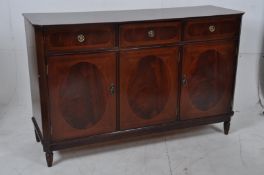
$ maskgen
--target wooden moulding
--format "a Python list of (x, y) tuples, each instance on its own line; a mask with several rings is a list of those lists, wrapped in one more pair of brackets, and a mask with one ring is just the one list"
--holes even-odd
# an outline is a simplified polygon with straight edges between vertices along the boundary
[[(231, 113), (223, 115), (213, 116), (209, 118), (204, 118), (182, 121), (177, 121), (163, 124), (133, 129), (126, 130), (122, 131), (118, 131), (110, 133), (103, 134), (97, 135), (81, 138), (67, 140), (59, 142), (55, 142), (50, 144), (50, 150), (53, 151), (69, 148), (79, 146), (90, 144), (115, 140), (122, 139), (127, 139), (135, 137), (139, 135), (157, 133), (164, 132), (176, 129), (188, 128), (196, 126), (204, 125), (223, 122), (230, 120), (234, 112), (231, 112)], [(41, 133), (35, 120), (32, 116), (32, 120), (38, 134), (40, 137), (42, 145), (43, 143)]]

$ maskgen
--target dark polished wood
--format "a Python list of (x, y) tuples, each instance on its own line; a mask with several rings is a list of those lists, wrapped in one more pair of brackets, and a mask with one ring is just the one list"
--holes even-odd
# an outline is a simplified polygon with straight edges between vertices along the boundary
[(44, 151), (48, 149), (46, 149), (45, 150), (46, 146), (44, 142), (44, 140), (42, 136), (43, 135), (38, 125), (35, 117), (32, 117), (32, 121), (34, 126), (35, 135), (39, 136), (38, 137), (38, 138), (42, 144), (44, 149), (43, 149)]
[(35, 137), (37, 142), (40, 142), (40, 140), (37, 132), (35, 128)]
[(51, 167), (53, 163), (53, 152), (51, 151), (49, 151), (45, 153), (47, 165), (49, 167)]
[[(50, 149), (56, 151), (54, 150), (59, 150), (69, 148), (76, 146), (80, 146), (90, 144), (103, 142), (107, 142), (121, 139), (126, 140), (132, 139), (140, 135), (152, 134), (170, 131), (171, 130), (185, 128), (193, 127), (197, 126), (210, 124), (223, 122), (229, 120), (234, 113), (233, 112), (229, 114), (213, 116), (208, 118), (200, 118), (191, 120), (179, 121), (172, 122), (166, 123), (150, 126), (138, 128), (125, 130), (121, 131), (117, 131), (109, 133), (102, 134), (86, 137), (67, 140), (56, 142), (52, 142), (54, 143), (50, 145)], [(36, 128), (37, 126), (35, 121), (34, 123), (34, 117), (33, 119), (33, 123)]]
[[(40, 64), (43, 64), (44, 59), (43, 58), (43, 53), (41, 47), (43, 47), (43, 41), (41, 37), (41, 30), (38, 28), (35, 29), (29, 22), (26, 18), (25, 20), (25, 29), (27, 37), (26, 38), (27, 43), (28, 59), (29, 69), (30, 83), (32, 102), (32, 111), (37, 123), (38, 123), (40, 129), (43, 133), (43, 129), (42, 123), (43, 125), (43, 120), (42, 116), (45, 115), (44, 112), (44, 103), (40, 103), (42, 102), (40, 96), (44, 93), (44, 87), (42, 83), (44, 78), (40, 78), (40, 74), (42, 73)], [(43, 91), (43, 93), (40, 93), (40, 91)], [(38, 45), (35, 43), (38, 42)], [(39, 49), (38, 53), (37, 49)], [(40, 106), (43, 105), (42, 107)]]
[[(115, 28), (113, 24), (89, 24), (85, 25), (80, 25), (58, 26), (53, 26), (45, 27), (44, 31), (45, 35), (45, 43), (48, 51), (69, 51), (89, 49), (107, 48), (111, 48), (115, 47)], [(84, 37), (82, 38), (77, 38), (79, 37)]]
[(183, 51), (182, 76), (181, 103), (180, 106), (181, 113), (180, 115), (181, 120), (204, 117), (212, 116), (212, 115), (229, 113), (232, 109), (231, 105), (232, 100), (233, 70), (235, 63), (236, 46), (234, 41), (225, 41), (223, 42), (204, 43), (185, 45)]
[(208, 18), (197, 20), (191, 20), (186, 22), (184, 26), (184, 40), (194, 40), (217, 39), (230, 38), (235, 37), (239, 35), (240, 25), (240, 16), (233, 16), (229, 17), (225, 17), (227, 18), (222, 17), (218, 17)]
[(178, 22), (172, 21), (174, 22), (170, 22), (142, 23), (136, 23), (124, 24), (120, 26), (120, 47), (126, 47), (150, 45), (165, 44), (175, 43), (179, 42), (181, 33), (180, 31), (181, 27), (180, 22)]
[(150, 125), (163, 123), (176, 120), (177, 115), (176, 111), (178, 86), (178, 61), (179, 49), (176, 47), (167, 47), (169, 48), (149, 49), (145, 49), (134, 51), (124, 51), (120, 53), (120, 125), (121, 129), (137, 128)]
[(28, 57), (33, 110), (33, 121), (36, 139), (42, 143), (48, 167), (52, 166), (53, 158), (53, 151), (98, 142), (111, 141), (117, 139), (128, 139), (129, 137), (162, 132), (178, 128), (184, 128), (220, 122), (224, 122), (224, 133), (228, 134), (230, 127), (231, 116), (233, 115), (233, 101), (240, 31), (242, 12), (211, 6), (137, 10), (108, 12), (66, 13), (36, 14), (24, 14), (27, 40)]
[(231, 120), (229, 119), (225, 121), (224, 122), (224, 131), (225, 135), (228, 135), (230, 128), (230, 124)]
[(48, 99), (49, 97), (48, 92), (47, 75), (46, 77), (47, 66), (45, 56), (45, 47), (44, 41), (43, 28), (38, 26), (32, 26), (29, 21), (25, 18), (26, 39), (27, 43), (28, 56), (28, 60), (30, 76), (30, 85), (31, 91), (32, 107), (33, 115), (35, 119), (35, 123), (39, 126), (34, 128), (39, 133), (38, 135), (40, 139), (43, 146), (44, 151), (50, 151), (50, 145), (51, 141), (50, 136), (50, 119), (48, 113)]
[(115, 131), (116, 127), (116, 102), (115, 93), (111, 94), (110, 89), (112, 85), (115, 89), (116, 83), (116, 55), (113, 51), (108, 53), (75, 55), (53, 56), (48, 58), (49, 72), (48, 77), (50, 100), (50, 110), (52, 133), (52, 140), (56, 141), (79, 137), (81, 137)]

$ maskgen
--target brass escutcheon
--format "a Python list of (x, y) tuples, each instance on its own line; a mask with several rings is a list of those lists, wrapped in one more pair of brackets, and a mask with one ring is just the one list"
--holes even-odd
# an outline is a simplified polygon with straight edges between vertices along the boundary
[(85, 41), (85, 36), (83, 34), (79, 34), (77, 37), (78, 42), (80, 42), (81, 43)]
[(212, 32), (216, 31), (215, 30), (215, 26), (214, 25), (210, 25), (209, 27), (209, 31)]
[(155, 31), (153, 30), (149, 30), (148, 33), (148, 37), (152, 38), (155, 37)]

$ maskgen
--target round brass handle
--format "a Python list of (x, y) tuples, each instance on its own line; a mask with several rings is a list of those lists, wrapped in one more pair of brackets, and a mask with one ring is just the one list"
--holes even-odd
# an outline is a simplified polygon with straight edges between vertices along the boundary
[(214, 25), (210, 25), (209, 27), (209, 31), (212, 32), (214, 32), (216, 28), (215, 27)]
[(153, 30), (149, 30), (148, 33), (148, 37), (152, 38), (155, 37), (155, 31)]
[(85, 41), (85, 36), (83, 34), (79, 34), (77, 37), (78, 42), (80, 42), (81, 43)]

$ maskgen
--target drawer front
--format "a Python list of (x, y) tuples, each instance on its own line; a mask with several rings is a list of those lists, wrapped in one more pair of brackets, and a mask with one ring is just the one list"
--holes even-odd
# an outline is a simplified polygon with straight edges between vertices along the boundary
[(143, 46), (148, 45), (166, 44), (179, 42), (180, 38), (180, 22), (174, 22), (176, 21), (172, 22), (159, 22), (143, 23), (139, 23), (125, 24), (120, 26), (120, 46), (123, 47)]
[(239, 32), (240, 24), (240, 18), (238, 17), (213, 17), (215, 18), (200, 19), (196, 19), (186, 22), (184, 29), (184, 40), (195, 40), (214, 39), (229, 38), (233, 37), (238, 36)]
[(115, 47), (115, 30), (114, 25), (108, 24), (92, 24), (88, 25), (80, 25), (60, 26), (56, 26), (48, 27), (46, 30), (46, 36), (45, 40), (47, 49), (53, 51), (76, 50), (80, 50), (102, 48), (110, 48)]

